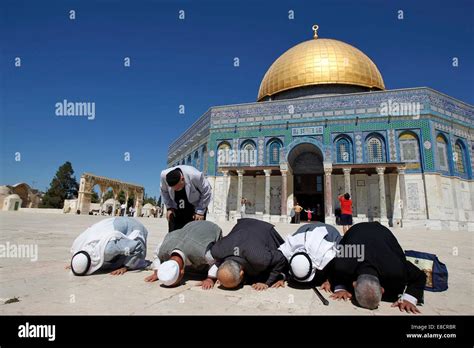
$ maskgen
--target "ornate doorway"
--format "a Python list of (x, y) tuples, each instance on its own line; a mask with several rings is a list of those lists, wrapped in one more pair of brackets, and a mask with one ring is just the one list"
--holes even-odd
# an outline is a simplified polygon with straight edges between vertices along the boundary
[[(311, 221), (324, 221), (325, 212), (324, 207), (324, 179), (323, 156), (321, 150), (315, 145), (307, 143), (302, 143), (292, 149), (288, 156), (288, 161), (293, 173), (294, 183), (294, 193), (295, 199), (304, 209), (312, 212), (311, 217)], [(301, 221), (308, 221), (308, 215), (306, 211), (301, 214)]]

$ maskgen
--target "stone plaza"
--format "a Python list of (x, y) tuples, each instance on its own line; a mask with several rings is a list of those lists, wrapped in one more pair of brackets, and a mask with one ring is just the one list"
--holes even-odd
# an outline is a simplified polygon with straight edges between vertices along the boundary
[[(205, 315), (217, 314), (228, 315), (401, 315), (398, 309), (390, 308), (390, 303), (383, 302), (379, 308), (373, 311), (362, 309), (348, 302), (329, 300), (329, 294), (322, 292), (329, 301), (329, 305), (325, 307), (311, 289), (297, 289), (288, 287), (258, 292), (247, 285), (235, 291), (224, 290), (216, 286), (211, 290), (202, 290), (199, 286), (199, 279), (186, 279), (185, 284), (175, 288), (165, 288), (156, 283), (147, 283), (143, 280), (152, 271), (129, 272), (122, 276), (112, 276), (108, 274), (96, 274), (85, 277), (76, 277), (64, 267), (70, 262), (70, 248), (74, 239), (88, 227), (104, 218), (100, 216), (25, 212), (21, 210), (14, 212), (0, 212), (0, 314), (5, 315), (59, 315), (88, 314), (109, 315)], [(474, 311), (472, 298), (473, 278), (473, 235), (467, 231), (431, 230), (422, 227), (414, 228), (391, 228), (405, 250), (417, 250), (436, 254), (442, 262), (446, 264), (449, 272), (449, 290), (439, 293), (425, 292), (425, 303), (420, 309), (423, 315), (472, 315)], [(167, 224), (164, 219), (138, 218), (149, 230), (147, 259), (152, 259), (154, 250), (167, 232)], [(283, 236), (295, 231), (298, 225), (284, 223), (275, 223), (277, 231)], [(234, 223), (228, 221), (219, 223), (225, 235), (229, 232)], [(22, 256), (4, 249), (25, 246)], [(28, 255), (28, 251), (36, 250), (37, 255)]]

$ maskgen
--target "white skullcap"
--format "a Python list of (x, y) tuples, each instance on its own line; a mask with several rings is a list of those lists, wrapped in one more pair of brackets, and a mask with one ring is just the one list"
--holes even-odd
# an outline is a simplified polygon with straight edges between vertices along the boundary
[(85, 275), (89, 268), (91, 263), (91, 259), (85, 251), (80, 251), (73, 256), (71, 263), (71, 268), (74, 274), (77, 275)]
[(184, 253), (180, 250), (178, 249), (174, 249), (171, 253), (171, 255), (176, 254), (180, 256), (183, 261), (183, 264), (187, 263), (186, 262), (186, 257)]
[[(315, 274), (315, 269), (311, 266), (310, 261), (307, 256), (301, 254), (298, 255), (294, 256), (291, 260), (290, 266), (292, 274), (293, 274), (296, 280), (303, 282), (309, 282), (314, 278)], [(301, 278), (297, 280), (296, 278)], [(309, 276), (306, 278), (304, 277)]]
[(168, 286), (175, 284), (179, 277), (180, 271), (179, 266), (177, 262), (173, 260), (169, 260), (161, 264), (158, 269), (158, 277), (161, 282), (165, 285)]

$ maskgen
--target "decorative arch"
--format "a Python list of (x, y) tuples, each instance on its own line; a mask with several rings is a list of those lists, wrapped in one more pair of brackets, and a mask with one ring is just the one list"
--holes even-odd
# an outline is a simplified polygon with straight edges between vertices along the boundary
[[(114, 202), (118, 200), (118, 197), (121, 191), (124, 191), (126, 201), (128, 202), (128, 198), (134, 197), (135, 216), (140, 216), (144, 194), (144, 187), (118, 180), (100, 176), (88, 173), (84, 173), (81, 177), (78, 195), (77, 207), (81, 214), (88, 214), (90, 210), (92, 191), (95, 185), (99, 185), (101, 193), (100, 212), (103, 212), (103, 194), (107, 192), (110, 187), (113, 194)], [(112, 210), (112, 215), (115, 215), (115, 209)]]
[(243, 141), (240, 148), (241, 152), (240, 153), (240, 158), (239, 162), (243, 164), (247, 164), (252, 166), (256, 165), (257, 161), (257, 156), (256, 145), (254, 141), (249, 139), (248, 139), (244, 141)]
[(281, 153), (283, 146), (283, 144), (281, 140), (277, 138), (271, 138), (267, 143), (267, 163), (270, 165), (279, 165), (280, 163)]
[(398, 136), (399, 144), (399, 156), (401, 162), (405, 162), (408, 169), (419, 169), (421, 166), (421, 161), (419, 139), (416, 133), (409, 131), (404, 131)]
[(350, 137), (344, 134), (338, 136), (334, 139), (334, 143), (335, 151), (334, 151), (336, 159), (336, 163), (353, 163), (353, 146), (352, 141)]
[(197, 149), (194, 153), (193, 160), (193, 166), (198, 169), (199, 169), (200, 165), (200, 159), (198, 150)]
[(457, 139), (455, 143), (454, 150), (454, 156), (453, 156), (455, 168), (456, 172), (463, 175), (468, 174), (467, 157), (467, 149), (464, 143), (459, 139)]
[(291, 151), (297, 146), (301, 144), (309, 144), (313, 145), (319, 149), (320, 150), (323, 157), (323, 161), (325, 161), (328, 159), (323, 156), (327, 156), (326, 147), (319, 141), (313, 138), (307, 137), (299, 137), (291, 142), (291, 143), (287, 145), (286, 150), (286, 157), (285, 155), (286, 162), (289, 162), (289, 156)]
[(208, 169), (208, 158), (207, 147), (205, 144), (202, 148), (201, 155), (202, 160), (201, 161), (201, 166), (200, 170), (204, 173), (206, 174)]
[(386, 161), (386, 153), (385, 142), (383, 138), (380, 134), (376, 133), (372, 133), (367, 136), (365, 142), (366, 155), (366, 159), (368, 163), (382, 163)]
[(230, 161), (230, 152), (232, 149), (232, 147), (229, 142), (225, 141), (223, 141), (218, 144), (217, 148), (216, 165), (216, 170), (218, 166), (228, 165)]
[(436, 141), (437, 159), (438, 169), (442, 171), (449, 172), (450, 167), (448, 154), (449, 154), (448, 148), (448, 144), (449, 144), (447, 139), (442, 133), (438, 133), (436, 137)]

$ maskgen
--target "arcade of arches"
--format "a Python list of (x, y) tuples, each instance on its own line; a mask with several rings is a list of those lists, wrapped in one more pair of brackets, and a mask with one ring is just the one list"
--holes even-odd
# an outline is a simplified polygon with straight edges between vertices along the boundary
[[(305, 210), (312, 209), (312, 220), (335, 223), (334, 211), (338, 204), (337, 196), (349, 192), (353, 201), (353, 213), (355, 222), (376, 220), (386, 224), (390, 224), (396, 209), (399, 216), (404, 217), (403, 206), (406, 206), (405, 171), (405, 163), (334, 164), (324, 161), (323, 151), (312, 143), (301, 143), (290, 149), (286, 161), (282, 161), (279, 166), (252, 166), (246, 167), (220, 166), (219, 170), (222, 175), (210, 178), (215, 194), (210, 210), (218, 220), (236, 219), (242, 216), (241, 201), (243, 197), (251, 203), (245, 208), (245, 215), (255, 217), (274, 222), (278, 221), (287, 222), (293, 205), (297, 201)], [(302, 221), (306, 221), (306, 214), (302, 214)]]
[[(113, 193), (113, 199), (118, 202), (118, 198), (121, 191), (125, 192), (125, 200), (126, 205), (130, 197), (135, 196), (135, 211), (134, 216), (140, 216), (143, 202), (144, 191), (144, 187), (117, 180), (88, 173), (84, 173), (81, 177), (78, 195), (78, 208), (81, 214), (88, 214), (90, 210), (91, 199), (94, 186), (98, 185), (99, 189), (100, 209), (101, 214), (103, 210), (104, 196), (110, 187)], [(112, 215), (115, 215), (115, 209), (112, 209)]]

